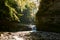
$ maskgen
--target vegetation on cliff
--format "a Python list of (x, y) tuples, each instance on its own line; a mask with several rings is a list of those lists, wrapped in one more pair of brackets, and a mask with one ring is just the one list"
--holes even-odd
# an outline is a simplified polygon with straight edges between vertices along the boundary
[[(33, 19), (37, 8), (36, 4), (32, 1), (28, 0), (1, 0), (3, 1), (0, 0), (0, 29), (5, 30), (5, 29), (8, 30), (8, 29), (13, 30), (13, 28), (16, 29), (18, 25), (18, 23), (28, 23), (26, 24), (31, 23), (32, 20), (35, 20)], [(35, 12), (34, 13), (34, 11), (35, 11)], [(6, 27), (7, 27), (7, 28), (6, 29)]]

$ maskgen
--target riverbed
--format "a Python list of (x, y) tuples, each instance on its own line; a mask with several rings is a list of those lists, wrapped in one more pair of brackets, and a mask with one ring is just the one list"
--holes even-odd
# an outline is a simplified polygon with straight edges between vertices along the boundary
[(31, 31), (20, 31), (18, 32), (0, 32), (0, 40), (60, 40), (60, 33), (48, 32), (39, 31), (35, 32)]

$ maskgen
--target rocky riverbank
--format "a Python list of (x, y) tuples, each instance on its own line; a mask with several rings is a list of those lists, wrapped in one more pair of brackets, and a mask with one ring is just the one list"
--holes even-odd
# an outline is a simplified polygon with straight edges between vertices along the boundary
[(40, 31), (38, 32), (26, 31), (21, 31), (19, 32), (0, 32), (0, 40), (60, 40), (60, 33), (47, 32)]

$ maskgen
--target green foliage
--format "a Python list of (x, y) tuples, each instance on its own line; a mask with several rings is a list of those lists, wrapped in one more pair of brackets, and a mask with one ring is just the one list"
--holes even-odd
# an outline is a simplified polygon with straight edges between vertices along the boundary
[[(3, 13), (1, 13), (2, 14), (1, 16), (4, 14), (4, 15), (7, 15), (9, 21), (17, 21), (20, 22), (20, 18), (21, 16), (25, 15), (23, 14), (24, 10), (26, 10), (26, 9), (30, 11), (30, 13), (32, 13), (32, 11), (36, 8), (36, 4), (34, 2), (30, 2), (30, 0), (4, 0), (4, 1), (0, 1), (1, 2), (1, 6), (0, 7), (2, 6), (2, 7), (4, 7), (4, 9), (0, 9), (1, 12), (3, 12)], [(3, 6), (2, 4), (4, 4)], [(5, 6), (5, 7), (4, 7)], [(4, 10), (5, 10), (5, 11)], [(29, 15), (30, 15), (30, 14)], [(6, 19), (6, 18), (5, 18)]]
[[(17, 23), (18, 25), (18, 22), (22, 22), (21, 21), (26, 23), (28, 20), (28, 24), (30, 20), (32, 23), (32, 20), (35, 18), (33, 18), (35, 14), (34, 14), (37, 8), (35, 3), (30, 1), (31, 0), (0, 0), (0, 29), (6, 30), (4, 29), (9, 30), (16, 30), (17, 28), (17, 27), (19, 28), (21, 26), (19, 24), (19, 27), (18, 27)], [(34, 10), (35, 10), (35, 11), (34, 12)], [(22, 21), (22, 19), (23, 19), (23, 20)]]
[(19, 14), (21, 13), (17, 12), (15, 8), (17, 8), (13, 6), (16, 5), (18, 5), (13, 1), (15, 0), (6, 0), (5, 3), (5, 4), (9, 9), (9, 14), (11, 18), (11, 20), (14, 20), (12, 21), (17, 20), (15, 21), (20, 21), (18, 16), (21, 16), (17, 14), (19, 13)]
[[(26, 14), (26, 18), (27, 16), (29, 18), (34, 16), (35, 15), (34, 12), (35, 14), (34, 9), (36, 11), (37, 8), (36, 3), (32, 2), (29, 0), (3, 0), (1, 1), (0, 2), (0, 18), (6, 20), (12, 21), (16, 21), (20, 22), (20, 20), (21, 16), (25, 16), (23, 15)], [(26, 13), (23, 12), (26, 10), (29, 10), (27, 11), (26, 12)]]

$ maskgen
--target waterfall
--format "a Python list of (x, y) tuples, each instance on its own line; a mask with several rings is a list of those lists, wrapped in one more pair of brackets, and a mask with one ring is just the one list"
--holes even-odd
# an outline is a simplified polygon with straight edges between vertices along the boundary
[(31, 24), (27, 27), (31, 28), (32, 33), (33, 32), (34, 32), (38, 31), (36, 29), (36, 25), (31, 25)]

